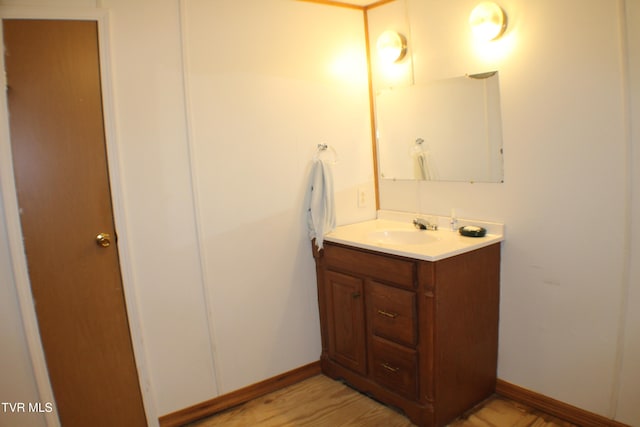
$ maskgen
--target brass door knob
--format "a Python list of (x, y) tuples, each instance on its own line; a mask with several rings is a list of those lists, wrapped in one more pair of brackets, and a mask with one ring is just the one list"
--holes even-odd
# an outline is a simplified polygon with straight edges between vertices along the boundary
[(107, 233), (99, 233), (96, 237), (96, 241), (97, 245), (98, 245), (105, 248), (110, 246), (111, 242), (111, 235)]

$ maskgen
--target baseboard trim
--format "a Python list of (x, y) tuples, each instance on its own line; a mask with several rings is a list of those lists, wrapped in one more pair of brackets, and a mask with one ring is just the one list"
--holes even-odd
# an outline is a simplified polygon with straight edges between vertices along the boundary
[(631, 427), (625, 424), (615, 421), (602, 416), (579, 408), (532, 391), (510, 383), (498, 378), (496, 385), (496, 393), (507, 398), (539, 410), (577, 425), (584, 427)]
[(251, 400), (294, 384), (321, 373), (320, 362), (316, 361), (295, 369), (246, 387), (235, 391), (163, 416), (159, 418), (159, 423), (161, 427), (178, 427), (188, 423), (247, 402)]

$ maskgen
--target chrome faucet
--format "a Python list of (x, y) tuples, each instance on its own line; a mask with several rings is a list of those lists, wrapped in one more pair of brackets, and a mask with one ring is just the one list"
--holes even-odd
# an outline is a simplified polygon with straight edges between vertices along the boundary
[(432, 224), (428, 221), (424, 219), (420, 218), (415, 218), (413, 221), (414, 226), (418, 229), (425, 230), (430, 230), (434, 231), (438, 229), (438, 225), (436, 224)]

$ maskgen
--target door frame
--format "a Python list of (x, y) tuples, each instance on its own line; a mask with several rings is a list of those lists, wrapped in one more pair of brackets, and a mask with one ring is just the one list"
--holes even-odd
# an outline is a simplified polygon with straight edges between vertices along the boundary
[[(144, 408), (150, 426), (158, 426), (158, 417), (150, 386), (151, 382), (142, 338), (141, 319), (133, 277), (126, 221), (117, 139), (110, 58), (108, 10), (96, 8), (0, 7), (0, 20), (11, 19), (89, 20), (97, 22), (105, 138), (114, 221), (118, 235), (119, 260), (129, 326)], [(13, 273), (29, 354), (41, 402), (55, 402), (40, 336), (27, 265), (27, 259), (24, 246), (12, 160), (7, 98), (5, 90), (0, 90), (0, 191), (5, 210), (5, 218)], [(59, 427), (60, 423), (56, 411), (44, 414), (47, 426)], [(4, 72), (0, 72), (0, 84), (6, 87), (6, 76)], [(4, 51), (0, 56), (0, 70), (5, 70)], [(0, 30), (0, 46), (4, 46), (3, 34)]]

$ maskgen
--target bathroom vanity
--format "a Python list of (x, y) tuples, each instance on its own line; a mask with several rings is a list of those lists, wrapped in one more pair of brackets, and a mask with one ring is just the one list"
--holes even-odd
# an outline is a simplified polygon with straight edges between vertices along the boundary
[(492, 394), (495, 388), (498, 344), (500, 250), (501, 234), (488, 234), (480, 239), (460, 236), (454, 231), (417, 231), (404, 221), (386, 221), (377, 220), (338, 228), (326, 237), (323, 250), (314, 249), (317, 273), (322, 340), (321, 364), (323, 372), (330, 377), (343, 380), (355, 388), (389, 405), (400, 409), (418, 426), (443, 426)]

